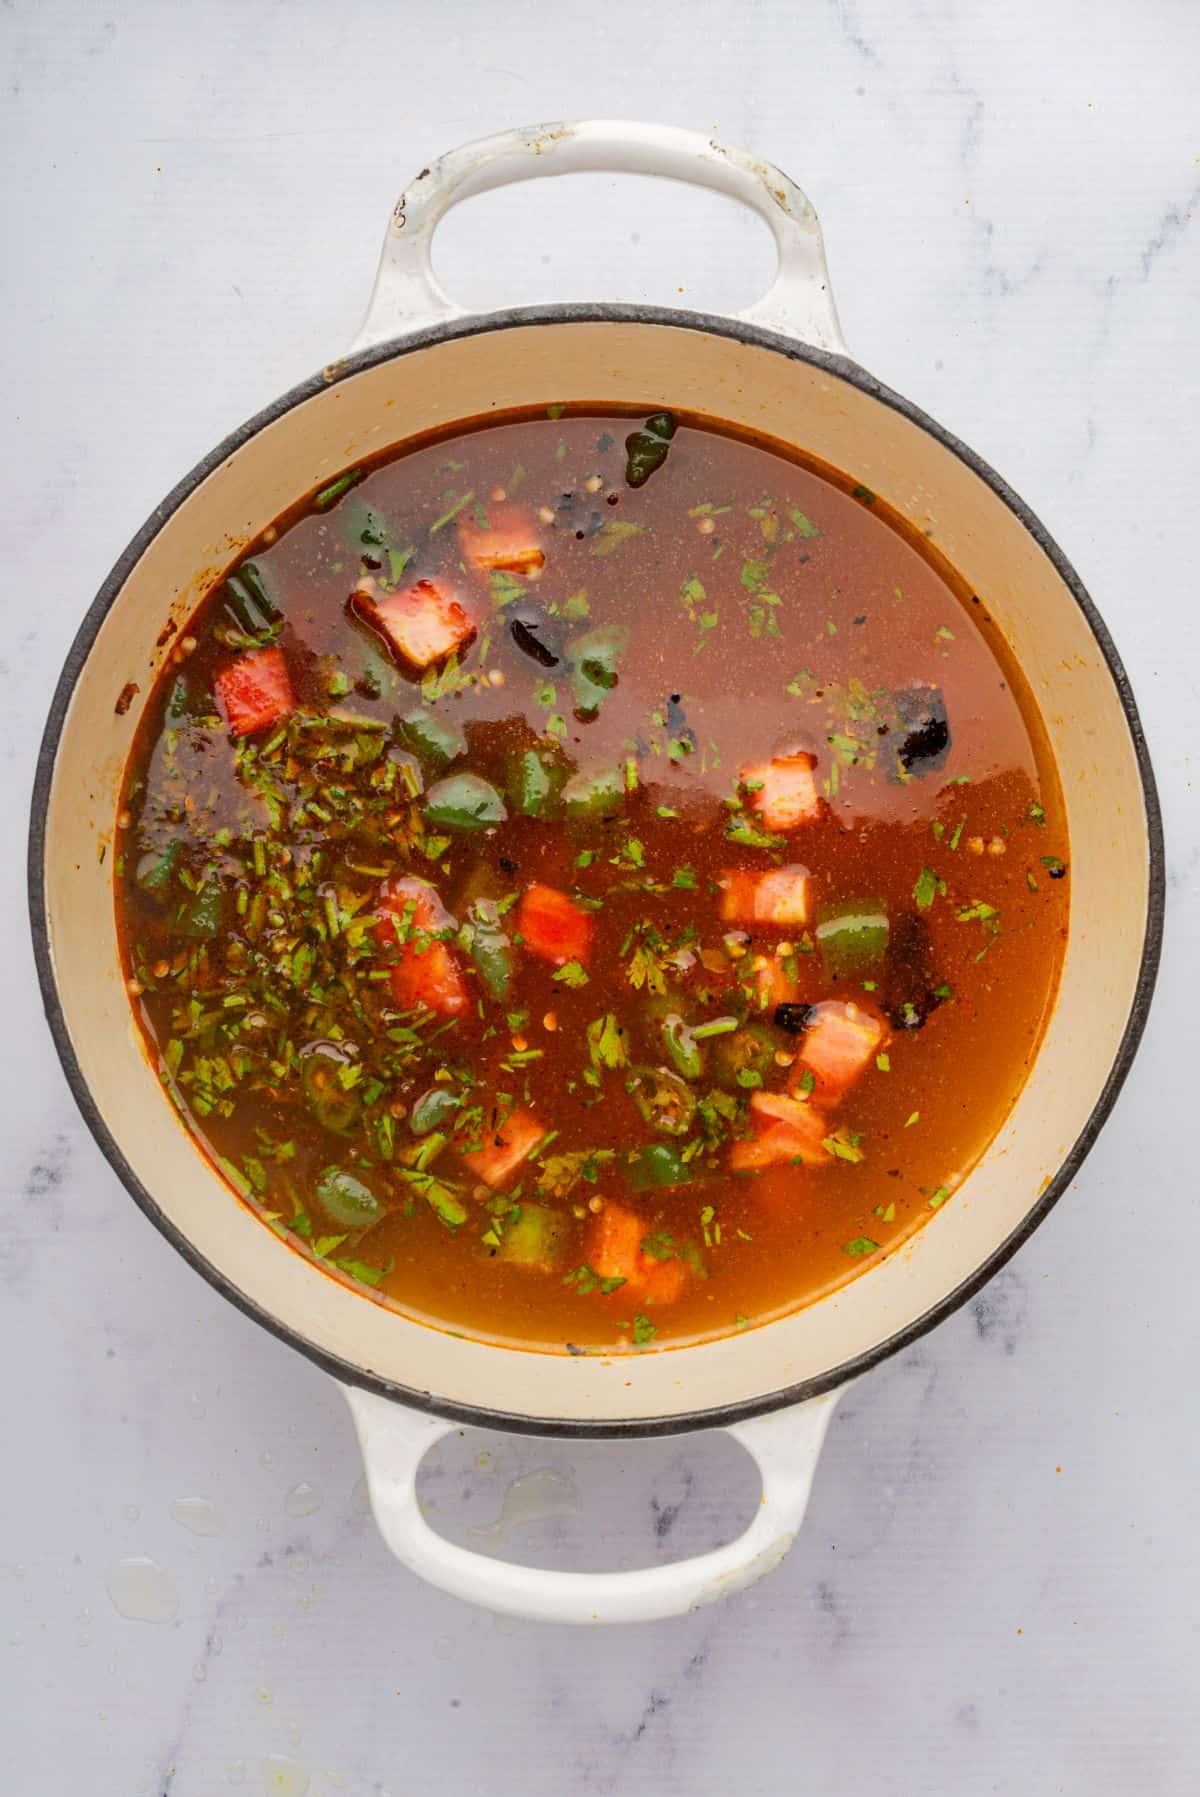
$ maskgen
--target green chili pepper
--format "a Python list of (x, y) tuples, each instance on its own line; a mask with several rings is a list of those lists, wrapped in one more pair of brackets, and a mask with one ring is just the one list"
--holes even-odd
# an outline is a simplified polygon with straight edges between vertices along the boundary
[(716, 1077), (722, 1085), (740, 1088), (760, 1086), (771, 1068), (777, 1041), (764, 1026), (752, 1025), (716, 1039), (713, 1046)]
[(352, 1064), (344, 1052), (331, 1043), (317, 1043), (301, 1054), (301, 1072), (305, 1099), (316, 1120), (322, 1125), (338, 1133), (344, 1133), (353, 1127), (359, 1115), (360, 1101), (357, 1091), (344, 1085), (341, 1078), (342, 1070)]
[(682, 1135), (687, 1133), (696, 1109), (696, 1098), (681, 1075), (662, 1067), (639, 1066), (631, 1068), (628, 1089), (643, 1120), (653, 1128), (665, 1134)]
[(704, 1060), (702, 1051), (692, 1031), (681, 1016), (677, 1013), (670, 1013), (662, 1020), (661, 1033), (665, 1047), (679, 1074), (689, 1081), (698, 1079), (703, 1075)]

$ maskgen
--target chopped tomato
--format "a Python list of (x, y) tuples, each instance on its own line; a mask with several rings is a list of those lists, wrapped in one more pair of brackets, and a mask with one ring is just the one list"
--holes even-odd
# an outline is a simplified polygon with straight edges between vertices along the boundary
[(214, 682), (218, 701), (231, 728), (239, 735), (250, 734), (267, 728), (292, 712), (296, 703), (286, 662), (281, 648), (275, 646), (242, 654), (218, 673)]
[(561, 891), (541, 883), (534, 883), (523, 895), (517, 911), (517, 928), (527, 949), (558, 967), (572, 960), (587, 962), (593, 935), (592, 917)]
[(406, 589), (364, 603), (363, 610), (401, 657), (415, 669), (422, 670), (467, 648), (477, 634), (476, 625), (455, 595), (441, 583), (425, 579)]
[(473, 1174), (489, 1186), (496, 1187), (502, 1184), (526, 1159), (548, 1133), (529, 1109), (517, 1108), (496, 1125), (488, 1119), (482, 1132), (483, 1140), (479, 1148), (462, 1156), (464, 1163)]
[(504, 570), (527, 573), (543, 567), (545, 559), (531, 513), (523, 507), (501, 504), (488, 507), (486, 528), (463, 513), (459, 529), (460, 542), (465, 558), (481, 571)]
[(749, 804), (762, 818), (768, 830), (775, 832), (788, 832), (820, 816), (821, 800), (815, 777), (815, 759), (811, 754), (799, 752), (742, 769), (741, 780), (747, 792)]
[(828, 1123), (816, 1106), (780, 1094), (755, 1091), (750, 1103), (750, 1122), (754, 1132), (750, 1138), (733, 1142), (730, 1153), (730, 1166), (733, 1171), (755, 1170), (798, 1162), (810, 1166), (825, 1166), (833, 1158), (822, 1143), (828, 1132)]
[(588, 1264), (602, 1280), (621, 1279), (621, 1293), (649, 1304), (664, 1305), (676, 1301), (687, 1282), (687, 1268), (677, 1257), (661, 1260), (641, 1248), (647, 1232), (645, 1221), (638, 1213), (609, 1200), (592, 1224), (588, 1246)]
[(393, 1000), (405, 1010), (422, 1006), (446, 1017), (462, 1014), (470, 1006), (470, 992), (457, 956), (436, 934), (452, 927), (453, 921), (432, 884), (408, 875), (386, 883), (377, 902), (382, 915), (374, 928), (377, 941), (390, 944), (402, 938), (389, 974)]
[(837, 1104), (870, 1063), (887, 1038), (887, 1026), (877, 1014), (853, 1002), (825, 1001), (812, 1007), (811, 1020), (803, 1037), (791, 1077), (791, 1089), (801, 1086), (806, 1069), (813, 1076), (815, 1097), (826, 1104)]
[(803, 926), (808, 920), (810, 876), (806, 868), (795, 864), (764, 872), (737, 870), (727, 872), (721, 876), (720, 917), (729, 922), (787, 927)]

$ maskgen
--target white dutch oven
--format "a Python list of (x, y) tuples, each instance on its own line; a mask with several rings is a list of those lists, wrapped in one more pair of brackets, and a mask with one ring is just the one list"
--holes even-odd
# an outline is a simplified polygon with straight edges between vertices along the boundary
[[(747, 154), (672, 128), (595, 121), (510, 132), (457, 151), (422, 172), (394, 209), (368, 314), (354, 351), (238, 429), (173, 491), (129, 546), (87, 614), (57, 687), (38, 768), (31, 829), (30, 907), (46, 1010), (68, 1079), (93, 1133), (133, 1197), (192, 1265), (249, 1314), (343, 1382), (362, 1444), (376, 1516), (389, 1545), (406, 1564), (445, 1589), (509, 1613), (575, 1622), (644, 1619), (678, 1613), (745, 1585), (782, 1559), (803, 1517), (817, 1456), (839, 1387), (949, 1315), (1015, 1252), (1077, 1171), (1123, 1081), (1149, 1009), (1162, 923), (1162, 843), (1152, 775), (1129, 685), (1104, 626), (1070, 566), (1026, 506), (961, 443), (845, 358), (813, 208), (786, 176)], [(232, 1197), (177, 1122), (131, 1020), (117, 956), (108, 843), (124, 761), (164, 651), (154, 645), (168, 617), (181, 622), (249, 540), (297, 498), (363, 458), (465, 417), (559, 401), (703, 412), (793, 444), (865, 482), (930, 539), (981, 595), (1020, 660), (1044, 719), (1064, 787), (1071, 842), (1072, 918), (1059, 996), (1035, 1065), (1003, 1130), (951, 1201), (906, 1245), (832, 1296), (771, 1324), (716, 1342), (631, 1356), (575, 1357), (486, 1345), (415, 1323), (340, 1284), (285, 1247)], [(562, 1574), (508, 1565), (451, 1545), (427, 1528), (415, 1499), (415, 1473), (430, 1444), (463, 1422), (544, 1435), (630, 1436), (723, 1426), (760, 1464), (763, 1500), (751, 1528), (735, 1543), (691, 1561), (624, 1574)], [(457, 201), (501, 184), (584, 169), (653, 173), (717, 189), (757, 210), (778, 245), (778, 275), (767, 297), (737, 319), (606, 304), (539, 307), (472, 317), (450, 303), (432, 276), (428, 247), (439, 218)], [(139, 690), (124, 712), (115, 703), (132, 680)]]

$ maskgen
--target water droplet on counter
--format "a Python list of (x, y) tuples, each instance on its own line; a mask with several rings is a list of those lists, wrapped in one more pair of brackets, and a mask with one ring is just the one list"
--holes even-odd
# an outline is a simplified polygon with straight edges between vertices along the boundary
[(435, 1638), (432, 1649), (434, 1657), (439, 1660), (447, 1661), (454, 1657), (455, 1645), (451, 1638), (443, 1636)]
[(197, 1662), (192, 1669), (192, 1675), (193, 1681), (199, 1684), (204, 1683), (207, 1679), (208, 1674), (206, 1665), (202, 1662)]
[(139, 1520), (141, 1516), (141, 1512), (140, 1507), (132, 1503), (124, 1506), (123, 1511), (123, 1515), (125, 1519), (131, 1522), (135, 1522)]
[(476, 1466), (478, 1471), (485, 1474), (489, 1474), (495, 1471), (495, 1460), (493, 1455), (486, 1450), (479, 1453), (476, 1459)]
[(265, 1705), (270, 1705), (272, 1701), (272, 1694), (269, 1688), (261, 1685), (257, 1690), (256, 1694), (259, 1701)]
[(508, 1540), (513, 1529), (519, 1525), (576, 1514), (580, 1507), (580, 1498), (573, 1475), (548, 1468), (538, 1468), (514, 1478), (505, 1491), (499, 1516), (492, 1523), (473, 1526), (470, 1532), (475, 1538), (503, 1544)]
[(203, 1420), (206, 1414), (205, 1407), (200, 1394), (192, 1392), (187, 1399), (187, 1409), (194, 1420)]
[(247, 1771), (247, 1765), (245, 1759), (238, 1759), (228, 1763), (226, 1770), (227, 1781), (232, 1785), (239, 1785), (245, 1782)]
[(179, 1603), (177, 1586), (173, 1575), (156, 1561), (146, 1556), (130, 1556), (121, 1559), (108, 1569), (105, 1582), (110, 1600), (119, 1614), (128, 1619), (152, 1623), (166, 1622), (174, 1619), (178, 1612)]
[(264, 1449), (260, 1452), (259, 1459), (259, 1465), (265, 1470), (269, 1470), (274, 1464), (274, 1457), (272, 1453), (269, 1449)]
[(288, 1515), (294, 1518), (303, 1518), (315, 1513), (321, 1507), (323, 1499), (319, 1488), (309, 1481), (303, 1480), (292, 1487), (285, 1496), (284, 1507)]
[(353, 1488), (351, 1498), (352, 1507), (355, 1512), (361, 1514), (366, 1514), (370, 1512), (370, 1497), (367, 1482), (365, 1475), (360, 1475)]
[(302, 1726), (294, 1717), (285, 1723), (285, 1733), (290, 1744), (294, 1746), (298, 1745), (302, 1737)]
[(214, 1537), (223, 1534), (225, 1527), (225, 1519), (219, 1508), (212, 1500), (197, 1496), (175, 1498), (171, 1505), (171, 1514), (174, 1520), (193, 1534), (202, 1537)]
[(264, 1788), (270, 1797), (304, 1797), (310, 1786), (310, 1773), (307, 1767), (286, 1756), (273, 1755), (262, 1761)]

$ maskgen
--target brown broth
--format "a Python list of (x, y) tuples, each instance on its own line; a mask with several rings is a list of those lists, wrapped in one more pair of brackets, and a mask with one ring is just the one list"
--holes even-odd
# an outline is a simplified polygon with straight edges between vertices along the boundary
[[(946, 1202), (1003, 1122), (1029, 1070), (1057, 982), (1067, 927), (1066, 832), (1059, 786), (1033, 703), (986, 609), (862, 487), (694, 418), (680, 423), (663, 464), (637, 489), (625, 483), (625, 440), (638, 420), (570, 413), (493, 421), (370, 465), (346, 492), (303, 502), (251, 550), (251, 608), (222, 585), (204, 600), (146, 709), (127, 769), (115, 897), (126, 968), (148, 1051), (200, 1145), (289, 1243), (416, 1317), (471, 1335), (552, 1349), (677, 1344), (757, 1323), (809, 1302), (873, 1265)], [(410, 874), (432, 881), (458, 925), (481, 898), (504, 902), (537, 882), (594, 903), (587, 983), (573, 984), (512, 939), (516, 905), (499, 915), (513, 971), (507, 996), (493, 997), (460, 942), (450, 942), (471, 1006), (448, 1020), (402, 1018), (391, 994), (390, 949), (353, 920), (376, 912), (382, 878)], [(826, 1163), (731, 1174), (727, 1162), (756, 1093), (794, 1082), (807, 1038), (745, 998), (756, 956), (778, 967), (796, 1007), (847, 999), (888, 1021), (889, 1036), (841, 1102), (821, 1106), (837, 1149)], [(658, 1029), (671, 1007), (691, 1026), (729, 1017), (760, 1032), (762, 1088), (716, 1071), (737, 1031), (705, 1038), (692, 1095), (726, 1094), (678, 1140), (649, 1127), (628, 1091), (630, 1068), (594, 1064), (587, 1031), (609, 1012), (624, 1029), (629, 1064), (671, 1066)], [(493, 1123), (461, 1119), (500, 1091), (557, 1135), (492, 1193), (465, 1169), (451, 1139), (424, 1165), (411, 1127), (416, 1099), (439, 1085), (464, 1097), (456, 1120), (476, 1143)], [(366, 576), (377, 599), (427, 577), (453, 588), (480, 624), (463, 658), (420, 677), (399, 667), (351, 597)], [(428, 789), (447, 775), (395, 723), (418, 706), (466, 736), (450, 774), (471, 770), (504, 794), (510, 815), (498, 827), (466, 834), (425, 820)], [(242, 649), (247, 620), (283, 650), (300, 714), (237, 741), (217, 709), (213, 681)], [(793, 748), (814, 754), (822, 808), (771, 849), (729, 835), (762, 828), (738, 770)], [(513, 758), (529, 749), (567, 768), (615, 767), (625, 791), (590, 821), (516, 813)], [(808, 928), (744, 927), (717, 918), (723, 874), (785, 864), (811, 871)], [(483, 574), (465, 561), (461, 531), (498, 518), (497, 489), (530, 515), (546, 559), (539, 578)], [(605, 1291), (589, 1276), (604, 1205), (635, 1211), (668, 1280)], [(833, 978), (812, 921), (831, 905), (890, 919), (887, 953)], [(897, 711), (897, 692), (932, 708), (944, 704), (949, 750), (898, 775), (897, 748), (915, 724)], [(352, 1120), (325, 1128), (305, 1099), (299, 1050), (333, 1041), (336, 1103)], [(520, 1203), (554, 1212), (555, 1264), (546, 1269), (503, 1258)], [(320, 1174), (333, 1165), (368, 1187), (382, 1218), (356, 1228), (322, 1211)], [(651, 1142), (692, 1153), (687, 1184), (631, 1192)], [(616, 626), (629, 634), (611, 678), (577, 639)], [(662, 965), (691, 930), (691, 966)], [(572, 1171), (561, 1156), (607, 1155)]]

